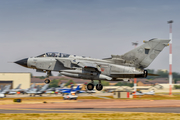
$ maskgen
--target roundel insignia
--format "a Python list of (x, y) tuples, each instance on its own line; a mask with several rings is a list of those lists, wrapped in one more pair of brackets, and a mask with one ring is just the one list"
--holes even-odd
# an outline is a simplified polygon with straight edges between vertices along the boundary
[(101, 71), (104, 71), (104, 68), (101, 68)]

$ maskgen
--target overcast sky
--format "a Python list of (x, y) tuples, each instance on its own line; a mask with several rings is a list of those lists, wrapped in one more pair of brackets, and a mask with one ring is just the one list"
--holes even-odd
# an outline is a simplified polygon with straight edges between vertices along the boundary
[[(120, 0), (0, 0), (0, 53), (1, 57), (0, 64), (0, 72), (30, 72), (34, 75), (46, 75), (43, 73), (36, 73), (35, 70), (25, 68), (13, 63), (7, 63), (25, 58), (39, 55), (46, 52), (60, 52), (78, 55), (87, 56), (94, 58), (103, 58), (110, 57), (112, 53), (120, 55), (134, 48), (131, 43), (137, 41), (138, 41), (139, 45), (143, 44), (143, 40), (148, 40), (154, 38), (162, 38), (169, 39), (169, 26), (167, 23), (168, 20), (174, 20), (173, 27), (173, 71), (180, 72), (180, 39), (179, 41), (180, 35), (180, 0), (174, 0), (171, 1), (167, 0), (126, 0), (128, 1)], [(148, 68), (151, 69), (168, 69), (169, 55), (169, 47), (166, 47)]]

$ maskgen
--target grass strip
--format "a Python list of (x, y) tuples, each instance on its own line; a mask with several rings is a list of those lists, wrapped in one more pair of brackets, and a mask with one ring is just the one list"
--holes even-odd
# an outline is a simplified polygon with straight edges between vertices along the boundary
[(180, 114), (172, 113), (138, 113), (125, 112), (121, 113), (39, 113), (41, 114), (36, 113), (14, 114), (0, 114), (0, 120), (130, 120), (128, 119), (133, 120), (180, 120)]

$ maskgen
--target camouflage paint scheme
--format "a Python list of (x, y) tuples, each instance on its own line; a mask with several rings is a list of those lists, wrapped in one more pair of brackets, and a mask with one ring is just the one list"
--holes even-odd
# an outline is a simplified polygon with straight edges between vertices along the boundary
[(147, 77), (148, 73), (147, 72), (144, 68), (148, 67), (152, 62), (164, 48), (165, 47), (169, 45), (169, 39), (152, 39), (148, 41), (144, 41), (144, 44), (128, 52), (123, 55), (113, 55), (112, 54), (110, 58), (101, 59), (97, 59), (88, 57), (72, 55), (61, 53), (55, 52), (51, 52), (40, 55), (41, 56), (31, 57), (14, 62), (25, 67), (36, 69), (37, 72), (46, 72), (55, 71), (59, 72), (63, 75), (76, 78), (87, 79), (95, 80), (124, 81), (128, 81), (129, 78), (140, 78)]

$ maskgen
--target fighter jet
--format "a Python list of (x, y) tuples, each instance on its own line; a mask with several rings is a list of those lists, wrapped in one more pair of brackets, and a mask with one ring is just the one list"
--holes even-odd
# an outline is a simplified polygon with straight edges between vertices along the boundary
[(29, 87), (31, 88), (23, 89), (23, 94), (26, 93), (27, 93), (33, 89), (34, 89), (35, 85), (35, 83), (34, 83)]
[(45, 93), (49, 85), (50, 84), (46, 84), (41, 88), (38, 86), (37, 88), (33, 88), (26, 93), (30, 94), (30, 96), (35, 95), (33, 96), (37, 95), (42, 96), (43, 93)]
[(21, 84), (20, 84), (14, 89), (9, 90), (9, 93), (7, 94), (16, 94), (18, 92), (23, 91), (23, 89), (20, 89)]
[(46, 91), (46, 93), (51, 94), (57, 93), (56, 94), (60, 92), (61, 89), (65, 89), (64, 88), (65, 83), (63, 83), (61, 84), (57, 87), (55, 88), (56, 87), (48, 88)]
[(9, 92), (11, 85), (7, 85), (2, 88), (1, 89), (0, 94), (1, 94), (5, 97), (6, 97), (5, 93), (6, 94)]
[(96, 59), (88, 57), (83, 56), (79, 56), (61, 53), (55, 52), (50, 52), (34, 57), (27, 58), (20, 60), (16, 61), (15, 63), (28, 68), (36, 69), (37, 72), (45, 72), (47, 73), (47, 77), (44, 82), (48, 84), (49, 83), (50, 83), (49, 75), (51, 74), (51, 71), (55, 71), (59, 72), (63, 75), (76, 78), (85, 79), (90, 79), (92, 82), (86, 85), (88, 90), (93, 90), (94, 88), (94, 84), (93, 80), (99, 80), (99, 82), (96, 86), (96, 89), (99, 91), (103, 89), (103, 85), (101, 84), (101, 80), (114, 81), (129, 81), (130, 78), (145, 78), (149, 75), (153, 75), (154, 74), (149, 74), (148, 75), (148, 71), (144, 69), (149, 66), (158, 55), (164, 48), (164, 47), (169, 45), (169, 39), (159, 39), (155, 38), (148, 41), (144, 41), (144, 44), (122, 55), (113, 55), (112, 54), (110, 58), (100, 59)]
[(73, 89), (73, 87), (70, 88), (72, 89), (62, 90), (61, 92), (62, 94), (66, 93), (70, 93), (73, 92), (77, 94), (81, 93), (85, 93), (85, 91), (82, 91), (80, 87), (80, 85), (78, 85), (77, 88)]

